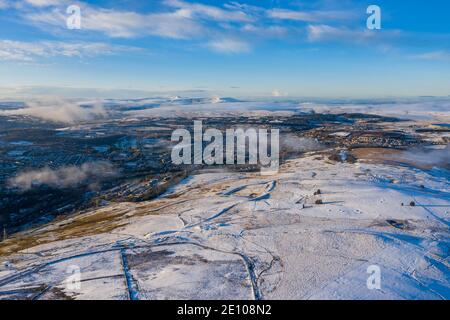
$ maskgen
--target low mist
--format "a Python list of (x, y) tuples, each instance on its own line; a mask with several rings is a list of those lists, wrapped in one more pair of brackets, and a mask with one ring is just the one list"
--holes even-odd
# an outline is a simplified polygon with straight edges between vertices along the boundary
[(69, 124), (103, 118), (107, 116), (107, 112), (101, 103), (95, 103), (91, 106), (87, 107), (81, 105), (73, 101), (54, 97), (47, 98), (41, 98), (37, 100), (30, 100), (25, 103), (26, 107), (18, 109), (0, 111), (0, 115), (11, 116), (29, 116), (50, 122), (69, 123)]
[(413, 149), (405, 152), (401, 154), (401, 158), (406, 160), (410, 162), (413, 162), (420, 166), (429, 167), (443, 167), (445, 168), (450, 167), (450, 145), (448, 145), (443, 149), (434, 149), (430, 150), (418, 149)]
[(324, 146), (318, 141), (316, 139), (304, 137), (299, 137), (293, 134), (286, 134), (281, 136), (280, 142), (281, 144), (281, 150), (285, 152), (309, 152), (316, 151), (324, 149)]
[(11, 178), (8, 182), (10, 187), (17, 188), (23, 191), (27, 191), (33, 188), (41, 186), (46, 186), (54, 188), (69, 188), (78, 186), (84, 184), (98, 182), (107, 178), (113, 177), (118, 175), (118, 172), (111, 163), (103, 161), (94, 162), (86, 163), (80, 166), (66, 166), (53, 170), (47, 167), (39, 170), (33, 170), (20, 173), (15, 177)]

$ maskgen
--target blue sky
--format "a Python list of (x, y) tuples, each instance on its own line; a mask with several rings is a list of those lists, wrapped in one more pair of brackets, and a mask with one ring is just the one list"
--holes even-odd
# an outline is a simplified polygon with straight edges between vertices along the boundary
[[(284, 1), (260, 0), (235, 2), (190, 0), (113, 1), (29, 0), (0, 0), (0, 95), (11, 95), (27, 87), (56, 87), (118, 89), (160, 92), (206, 91), (212, 94), (235, 96), (323, 97), (376, 97), (397, 96), (450, 95), (450, 2), (442, 0), (412, 1), (383, 0), (361, 1), (342, 0)], [(370, 30), (366, 29), (367, 7), (374, 4), (382, 9), (382, 30)], [(68, 6), (76, 4), (81, 8), (81, 30), (68, 30), (66, 23)]]

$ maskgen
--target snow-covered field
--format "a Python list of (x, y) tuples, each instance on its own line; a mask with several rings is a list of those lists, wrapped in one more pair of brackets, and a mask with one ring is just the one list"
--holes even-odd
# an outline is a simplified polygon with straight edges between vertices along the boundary
[[(448, 172), (438, 174), (408, 167), (371, 163), (334, 163), (319, 155), (311, 155), (285, 163), (276, 176), (264, 177), (257, 174), (214, 171), (190, 177), (158, 199), (149, 202), (112, 204), (94, 211), (56, 221), (46, 226), (18, 234), (0, 245), (0, 298), (60, 299), (450, 299), (450, 232), (450, 193)], [(378, 266), (381, 273), (381, 289), (368, 289), (368, 266)], [(76, 282), (77, 274), (73, 271), (80, 270), (80, 284)]]

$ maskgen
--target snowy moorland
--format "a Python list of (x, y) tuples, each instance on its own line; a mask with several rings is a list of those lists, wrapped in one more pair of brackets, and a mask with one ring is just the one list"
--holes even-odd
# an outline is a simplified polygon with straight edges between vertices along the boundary
[[(317, 153), (298, 159), (291, 160), (282, 165), (278, 174), (264, 177), (256, 173), (241, 173), (211, 170), (188, 178), (162, 196), (152, 201), (137, 203), (112, 203), (97, 210), (60, 219), (42, 227), (17, 234), (0, 245), (0, 293), (2, 299), (446, 299), (450, 298), (450, 231), (450, 193), (448, 172), (444, 170), (421, 170), (408, 166), (360, 161), (355, 163), (333, 162)], [(380, 268), (380, 289), (368, 289), (369, 266)], [(79, 285), (73, 285), (73, 270), (79, 270)]]

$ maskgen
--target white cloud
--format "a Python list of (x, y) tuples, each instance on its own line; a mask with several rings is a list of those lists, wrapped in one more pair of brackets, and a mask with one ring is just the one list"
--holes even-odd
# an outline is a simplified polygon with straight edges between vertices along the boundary
[(222, 53), (242, 53), (249, 52), (250, 50), (250, 45), (246, 42), (242, 40), (230, 38), (225, 38), (223, 39), (215, 40), (210, 42), (208, 45), (209, 49), (210, 48), (214, 51)]
[(54, 188), (68, 188), (75, 187), (88, 182), (95, 182), (116, 176), (118, 172), (111, 163), (104, 161), (93, 162), (85, 163), (80, 166), (66, 166), (53, 170), (47, 167), (42, 169), (22, 172), (8, 181), (9, 186), (12, 187), (18, 188), (23, 191), (26, 191), (39, 186), (45, 185)]
[(392, 50), (392, 45), (395, 45), (405, 34), (398, 30), (383, 30), (383, 32), (377, 32), (363, 28), (357, 29), (353, 29), (346, 27), (336, 27), (324, 24), (318, 24), (316, 25), (307, 25), (306, 32), (308, 41), (313, 42), (325, 41), (332, 42), (344, 42), (356, 44), (365, 44), (369, 43), (379, 50), (385, 53)]
[(420, 60), (439, 61), (450, 61), (450, 52), (448, 51), (441, 50), (439, 51), (434, 51), (421, 54), (417, 55), (414, 55), (413, 58), (420, 59)]
[[(204, 38), (209, 36), (216, 31), (224, 27), (221, 23), (248, 23), (254, 20), (243, 11), (236, 9), (225, 9), (213, 6), (196, 3), (191, 3), (175, 0), (167, 0), (162, 2), (171, 10), (149, 13), (142, 13), (97, 7), (86, 4), (81, 4), (81, 31), (88, 31), (99, 32), (111, 37), (130, 38), (144, 36), (156, 36), (165, 38), (182, 39)], [(26, 11), (22, 13), (25, 19), (35, 25), (47, 30), (49, 26), (57, 27), (61, 30), (66, 29), (66, 21), (67, 17), (64, 6), (47, 9)], [(28, 0), (36, 3), (50, 4), (53, 0)]]
[(350, 41), (354, 42), (363, 41), (373, 38), (376, 34), (374, 32), (367, 30), (353, 30), (345, 28), (340, 28), (334, 27), (327, 25), (309, 25), (307, 28), (307, 32), (308, 40), (313, 41), (333, 40), (340, 41)]
[(274, 97), (281, 97), (288, 96), (288, 94), (277, 89), (276, 89), (272, 91), (271, 95)]
[(108, 44), (83, 42), (70, 43), (54, 41), (27, 42), (6, 40), (0, 40), (0, 60), (28, 62), (33, 61), (37, 58), (43, 58), (60, 56), (71, 57), (90, 57), (98, 55), (112, 54), (119, 51), (136, 50), (135, 48), (131, 48), (119, 46), (113, 46)]
[(354, 13), (347, 11), (296, 11), (284, 9), (273, 9), (267, 11), (267, 15), (271, 18), (283, 20), (290, 20), (308, 22), (318, 22), (344, 20), (349, 20), (354, 18)]
[(244, 12), (240, 10), (236, 10), (238, 8), (228, 7), (233, 10), (226, 10), (213, 6), (196, 3), (190, 3), (178, 0), (167, 0), (165, 3), (168, 5), (182, 10), (185, 15), (191, 17), (207, 18), (216, 21), (225, 21), (229, 22), (233, 21), (244, 22), (249, 22), (254, 20)]
[(302, 137), (297, 136), (294, 134), (283, 134), (281, 141), (281, 147), (283, 151), (300, 152), (307, 152), (316, 151), (324, 149), (324, 146), (317, 140), (312, 138)]
[(79, 104), (72, 101), (54, 97), (48, 97), (35, 100), (26, 101), (26, 107), (24, 108), (8, 110), (1, 110), (0, 115), (9, 116), (31, 116), (46, 121), (65, 123), (73, 123), (107, 117), (107, 112), (100, 103), (95, 104), (91, 107), (83, 107)]
[(0, 9), (4, 9), (9, 7), (10, 3), (9, 5), (8, 1), (4, 0), (0, 0)]
[[(186, 39), (202, 33), (202, 27), (199, 23), (192, 19), (181, 10), (164, 13), (158, 13), (142, 14), (130, 11), (121, 11), (110, 9), (97, 8), (85, 5), (81, 7), (81, 30), (100, 32), (112, 37), (120, 37), (124, 38), (140, 36), (153, 35), (163, 37), (179, 39)], [(62, 8), (54, 8), (50, 11), (34, 12), (25, 14), (25, 18), (29, 21), (43, 28), (53, 26), (65, 29), (67, 16)]]
[(258, 26), (251, 24), (246, 24), (240, 29), (243, 31), (254, 34), (254, 35), (266, 37), (281, 37), (287, 35), (289, 31), (287, 28), (280, 26), (275, 25), (267, 26)]
[[(213, 51), (227, 53), (240, 53), (250, 51), (250, 44), (273, 38), (296, 39), (314, 41), (339, 41), (359, 43), (376, 40), (379, 47), (387, 48), (389, 43), (398, 44), (398, 33), (394, 39), (395, 31), (372, 32), (362, 27), (352, 29), (351, 25), (361, 19), (361, 14), (345, 5), (332, 6), (326, 1), (320, 1), (314, 10), (293, 10), (278, 8), (271, 9), (232, 2), (220, 6), (183, 0), (158, 0), (157, 10), (138, 12), (125, 9), (106, 8), (84, 2), (75, 1), (81, 8), (81, 30), (76, 31), (78, 35), (89, 36), (99, 33), (113, 38), (131, 38), (153, 36), (164, 38), (201, 41)], [(15, 2), (23, 5), (16, 8), (22, 21), (27, 22), (57, 36), (66, 35), (72, 37), (74, 31), (68, 31), (66, 25), (66, 9), (71, 0), (23, 0)], [(10, 52), (3, 52), (3, 59), (9, 56), (22, 58), (19, 53), (15, 55)], [(442, 54), (432, 54), (429, 58), (441, 59)], [(0, 7), (2, 3), (12, 5), (6, 0), (0, 0)], [(236, 40), (237, 36), (248, 40)], [(215, 40), (221, 37), (226, 39)]]
[(411, 149), (405, 152), (400, 155), (400, 159), (395, 160), (404, 160), (415, 163), (422, 166), (437, 166), (448, 167), (450, 163), (450, 145), (448, 144), (444, 149), (430, 150), (424, 150), (419, 148), (415, 149)]
[(45, 7), (59, 5), (65, 2), (64, 0), (27, 0), (25, 1), (31, 5), (38, 7)]
[[(82, 21), (81, 26), (82, 30), (101, 32), (111, 37), (124, 37), (124, 38), (150, 35), (155, 36), (178, 39), (190, 39), (194, 37), (200, 37), (204, 36), (208, 28), (203, 25), (201, 20), (220, 22), (249, 22), (253, 20), (243, 12), (238, 10), (227, 10), (213, 6), (206, 5), (195, 3), (191, 3), (175, 0), (168, 0), (163, 3), (173, 10), (167, 12), (141, 13), (96, 7), (86, 4), (80, 4), (81, 8)], [(50, 25), (65, 28), (66, 19), (65, 6), (52, 8), (52, 10), (34, 11), (24, 13), (24, 17), (29, 21), (42, 27)], [(58, 4), (59, 0), (27, 0), (37, 6), (47, 6), (51, 4)]]

